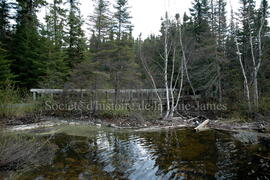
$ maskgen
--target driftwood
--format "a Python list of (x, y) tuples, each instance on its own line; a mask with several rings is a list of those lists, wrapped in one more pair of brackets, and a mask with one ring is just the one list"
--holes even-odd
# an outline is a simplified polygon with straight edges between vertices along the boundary
[(210, 120), (208, 119), (206, 120), (194, 129), (197, 131), (201, 131), (209, 129), (207, 127), (208, 123), (209, 125)]

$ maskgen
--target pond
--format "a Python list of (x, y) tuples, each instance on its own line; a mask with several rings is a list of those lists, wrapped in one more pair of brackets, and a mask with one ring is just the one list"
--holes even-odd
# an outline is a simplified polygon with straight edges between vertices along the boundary
[(29, 170), (21, 175), (19, 179), (77, 179), (81, 180), (88, 179), (132, 179), (136, 180), (177, 179), (266, 179), (270, 178), (270, 159), (269, 161), (270, 153), (269, 140), (250, 133), (233, 133), (211, 130), (197, 133), (190, 129), (174, 129), (149, 132), (138, 132), (130, 130), (126, 130), (108, 129), (78, 126), (67, 126), (63, 127), (42, 129), (29, 131), (32, 135), (47, 137), (50, 143), (54, 144), (57, 148), (53, 160), (50, 164)]

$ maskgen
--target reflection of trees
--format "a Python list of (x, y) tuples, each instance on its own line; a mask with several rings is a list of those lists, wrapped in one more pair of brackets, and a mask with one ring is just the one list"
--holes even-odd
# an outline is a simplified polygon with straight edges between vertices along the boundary
[(229, 179), (234, 178), (237, 172), (237, 166), (235, 166), (235, 160), (236, 160), (240, 157), (237, 157), (237, 150), (235, 142), (231, 140), (231, 139), (227, 134), (227, 137), (224, 133), (223, 135), (221, 134), (220, 136), (216, 138), (217, 159), (217, 163), (216, 164), (218, 168), (218, 170), (215, 176), (216, 178), (221, 179)]
[(90, 149), (95, 151), (88, 154), (88, 158), (91, 159), (93, 158), (92, 154), (95, 154), (95, 161), (101, 164), (102, 164), (104, 170), (111, 173), (115, 174), (117, 176), (122, 176), (123, 174), (128, 172), (132, 167), (134, 163), (139, 157), (136, 153), (136, 144), (133, 140), (132, 136), (128, 134), (122, 133), (119, 134), (115, 133), (115, 134), (103, 132), (104, 133), (99, 133), (96, 137), (95, 142), (90, 145)]
[(191, 177), (208, 177), (213, 176), (216, 170), (214, 157), (216, 156), (215, 145), (214, 147), (215, 139), (214, 132), (210, 131), (199, 133), (195, 133), (191, 130), (171, 130), (169, 131), (158, 132), (150, 133), (145, 133), (139, 137), (143, 137), (152, 145), (147, 147), (152, 150), (153, 157), (156, 157), (155, 162), (156, 162), (155, 166), (158, 167), (157, 175), (167, 177), (169, 176), (174, 177), (183, 176), (188, 178)]
[[(196, 133), (191, 130), (166, 130), (168, 131), (150, 132), (139, 132), (129, 133), (107, 132), (99, 131), (93, 137), (89, 138), (61, 135), (56, 136), (53, 141), (59, 146), (59, 150), (56, 155), (55, 166), (65, 170), (61, 173), (67, 174), (76, 172), (80, 173), (84, 170), (88, 170), (94, 174), (104, 174), (119, 178), (138, 179), (176, 179), (182, 177), (189, 179), (232, 179), (238, 177), (243, 177), (248, 173), (255, 172), (249, 176), (255, 177), (267, 175), (269, 168), (265, 167), (269, 162), (261, 161), (261, 158), (254, 155), (257, 153), (268, 156), (269, 153), (267, 148), (259, 152), (257, 146), (243, 146), (240, 142), (236, 141), (229, 134), (212, 131), (208, 131)], [(260, 167), (265, 169), (261, 172)], [(63, 164), (61, 167), (58, 162)]]

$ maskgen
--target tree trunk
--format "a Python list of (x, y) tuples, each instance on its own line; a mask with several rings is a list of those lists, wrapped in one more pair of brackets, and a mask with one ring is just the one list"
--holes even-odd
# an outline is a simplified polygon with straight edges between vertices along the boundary
[(164, 80), (166, 91), (166, 98), (167, 110), (165, 115), (163, 119), (168, 119), (171, 112), (169, 111), (171, 111), (170, 104), (170, 98), (168, 82), (168, 61), (169, 57), (168, 48), (168, 25), (169, 27), (168, 20), (169, 22), (168, 18), (168, 14), (166, 12), (165, 29), (165, 35), (164, 39), (165, 37), (164, 44), (164, 51), (165, 55), (164, 64), (165, 68), (164, 69), (164, 78), (165, 82)]
[(239, 44), (237, 38), (238, 37), (235, 37), (235, 41), (237, 49), (237, 53), (241, 67), (242, 72), (244, 79), (244, 88), (246, 91), (246, 95), (247, 99), (248, 107), (249, 112), (251, 112), (251, 105), (250, 96), (250, 92), (248, 84), (248, 81), (245, 70), (242, 60), (242, 55), (240, 51)]

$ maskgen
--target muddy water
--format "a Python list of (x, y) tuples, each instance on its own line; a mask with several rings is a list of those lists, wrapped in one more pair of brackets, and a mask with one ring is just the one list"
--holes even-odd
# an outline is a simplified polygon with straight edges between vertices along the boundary
[(57, 147), (53, 162), (49, 165), (38, 167), (30, 170), (21, 175), (19, 179), (78, 179), (82, 180), (87, 179), (134, 179), (138, 180), (165, 179), (265, 179), (270, 178), (270, 160), (266, 157), (270, 157), (270, 153), (269, 140), (257, 136), (249, 133), (232, 133), (217, 131), (208, 131), (197, 133), (190, 129), (180, 130), (166, 130), (151, 132), (140, 132), (106, 129), (99, 129), (83, 127), (67, 127), (58, 129), (46, 129), (35, 131), (29, 133), (48, 137), (52, 132), (56, 134), (48, 140)]

